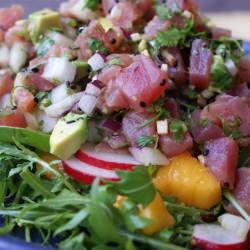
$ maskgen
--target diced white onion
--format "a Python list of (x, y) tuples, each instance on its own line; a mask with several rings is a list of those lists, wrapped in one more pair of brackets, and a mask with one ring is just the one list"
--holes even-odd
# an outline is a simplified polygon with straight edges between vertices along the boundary
[(0, 47), (0, 66), (3, 67), (7, 67), (9, 65), (10, 55), (10, 51), (8, 47), (6, 46), (8, 45), (2, 44)]
[(89, 95), (84, 94), (81, 99), (78, 105), (81, 110), (86, 114), (90, 116), (92, 115), (94, 111), (97, 104), (97, 98), (95, 96)]
[(83, 8), (85, 7), (86, 0), (78, 0), (69, 10), (70, 13), (78, 19), (82, 21), (86, 21), (95, 19), (96, 17), (96, 13), (93, 11), (87, 8)]
[(225, 65), (227, 69), (228, 69), (232, 76), (235, 76), (238, 72), (238, 70), (233, 60), (229, 59), (228, 58), (225, 62)]
[(162, 64), (161, 69), (163, 72), (168, 72), (168, 65), (166, 64)]
[(26, 63), (28, 59), (28, 47), (26, 43), (20, 42), (15, 42), (13, 46), (10, 51), (10, 57), (9, 64), (12, 70), (16, 73), (18, 73), (21, 69)]
[(26, 122), (29, 128), (33, 129), (34, 130), (38, 130), (39, 128), (39, 124), (36, 118), (33, 114), (26, 112), (25, 111), (24, 115)]
[(52, 132), (58, 120), (58, 118), (53, 118), (48, 116), (45, 112), (41, 110), (37, 110), (35, 113), (35, 115), (40, 126), (39, 127), (43, 132), (48, 133)]
[(75, 79), (76, 71), (77, 70), (75, 65), (70, 62), (66, 57), (53, 57), (49, 58), (48, 62), (45, 67), (42, 77), (54, 83), (55, 84), (59, 84), (63, 82), (67, 82), (67, 81), (71, 82)]
[(88, 64), (91, 66), (92, 70), (96, 71), (101, 69), (105, 66), (105, 62), (103, 58), (99, 53), (95, 53), (88, 61)]
[(157, 128), (157, 133), (160, 135), (168, 134), (168, 120), (166, 119), (164, 120), (158, 121), (156, 122)]
[(14, 88), (21, 87), (23, 87), (28, 86), (28, 82), (29, 84), (27, 74), (26, 72), (20, 72), (18, 73), (17, 74), (14, 81)]
[(50, 117), (52, 117), (57, 118), (61, 116), (66, 112), (70, 110), (77, 102), (79, 102), (83, 94), (82, 91), (81, 93), (77, 93), (70, 96), (59, 102), (55, 104), (53, 104), (46, 108), (45, 109), (46, 114)]
[(96, 97), (98, 97), (101, 93), (101, 89), (97, 87), (91, 83), (87, 84), (87, 86), (85, 92), (87, 95), (92, 95)]
[(51, 91), (50, 98), (52, 103), (54, 104), (59, 102), (63, 100), (69, 96), (68, 93), (68, 88), (66, 83), (62, 83), (64, 84), (61, 84), (56, 87)]
[(142, 38), (140, 34), (138, 33), (133, 33), (129, 36), (131, 36), (131, 40), (135, 42), (140, 41)]
[(115, 5), (112, 9), (110, 15), (111, 18), (114, 19), (119, 19), (121, 17), (122, 13), (121, 7), (120, 9), (119, 6)]
[(74, 47), (74, 41), (63, 35), (57, 32), (53, 31), (50, 31), (46, 33), (46, 36), (53, 40), (55, 43), (56, 44), (61, 45), (67, 47)]
[(153, 164), (156, 165), (167, 165), (169, 161), (168, 160), (165, 155), (164, 155), (157, 149), (146, 147), (142, 148), (142, 149), (134, 147), (130, 147), (129, 150), (135, 159), (145, 165)]

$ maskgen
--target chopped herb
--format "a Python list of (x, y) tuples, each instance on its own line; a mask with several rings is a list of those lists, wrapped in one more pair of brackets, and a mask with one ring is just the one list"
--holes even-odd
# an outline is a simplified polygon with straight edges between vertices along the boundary
[(85, 0), (85, 3), (83, 8), (85, 8), (85, 7), (89, 9), (94, 11), (97, 10), (98, 5), (100, 4), (100, 0)]
[(38, 102), (40, 102), (45, 98), (47, 98), (49, 93), (44, 91), (40, 91), (42, 92), (38, 92), (35, 97), (36, 98)]
[(172, 16), (172, 15), (166, 5), (162, 4), (161, 5), (157, 5), (156, 7), (156, 11), (157, 15), (159, 18), (159, 19), (163, 20), (167, 20), (171, 18)]
[(107, 64), (110, 65), (123, 65), (124, 64), (122, 60), (121, 59), (121, 58), (116, 57), (118, 58), (113, 58), (108, 61)]
[(94, 53), (98, 52), (96, 51), (102, 52), (106, 54), (109, 54), (109, 50), (105, 47), (103, 41), (93, 38), (89, 38), (88, 42), (88, 46), (90, 50)]
[(67, 25), (68, 25), (74, 28), (75, 27), (77, 26), (77, 21), (73, 19), (71, 19), (67, 21)]
[(201, 118), (200, 118), (198, 123), (199, 125), (199, 126), (203, 127), (207, 125), (209, 122), (209, 120)]
[(233, 83), (233, 77), (232, 75), (226, 67), (225, 65), (222, 57), (218, 55), (217, 55), (215, 56), (214, 57), (214, 62), (212, 66), (211, 73), (212, 78), (213, 82), (213, 87), (214, 87), (222, 91), (224, 91), (230, 89)]
[(181, 142), (183, 138), (186, 131), (186, 126), (184, 122), (182, 121), (177, 120), (173, 120), (170, 124), (170, 131), (173, 135), (176, 142), (179, 143)]
[(43, 56), (47, 54), (49, 50), (54, 44), (55, 43), (54, 40), (50, 39), (49, 37), (45, 37), (40, 43), (39, 42), (36, 48), (38, 56)]
[(144, 147), (148, 145), (156, 145), (158, 141), (158, 138), (155, 136), (143, 136), (145, 135), (141, 136), (138, 138), (137, 139), (137, 143), (139, 147)]

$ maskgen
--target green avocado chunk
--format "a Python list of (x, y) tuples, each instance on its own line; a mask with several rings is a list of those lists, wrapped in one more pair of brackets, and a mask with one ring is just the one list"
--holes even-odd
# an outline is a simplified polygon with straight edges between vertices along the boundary
[(58, 157), (63, 160), (65, 160), (69, 158), (79, 150), (82, 144), (86, 141), (88, 133), (87, 118), (86, 114), (81, 115), (72, 113), (68, 113), (65, 117), (60, 119), (57, 123), (54, 129), (50, 138), (50, 153)]
[(72, 62), (77, 68), (76, 79), (78, 80), (88, 75), (89, 72), (88, 71), (89, 66), (87, 62), (82, 60), (75, 60), (77, 61), (72, 61)]
[(0, 142), (4, 142), (13, 143), (17, 141), (22, 144), (29, 146), (31, 146), (35, 148), (45, 152), (49, 152), (50, 150), (49, 140), (50, 136), (51, 135), (47, 134), (29, 129), (23, 128), (19, 128), (4, 126), (0, 126)]
[(33, 13), (29, 15), (29, 20), (30, 24), (29, 27), (30, 31), (31, 39), (34, 44), (37, 43), (41, 35), (45, 34), (46, 32), (47, 31), (52, 28), (60, 28), (62, 27), (59, 13), (50, 9), (46, 9), (36, 12)]

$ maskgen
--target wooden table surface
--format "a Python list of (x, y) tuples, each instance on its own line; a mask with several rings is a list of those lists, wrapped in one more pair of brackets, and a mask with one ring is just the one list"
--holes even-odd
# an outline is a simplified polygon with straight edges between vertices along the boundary
[[(250, 41), (250, 34), (249, 30), (250, 20), (250, 0), (193, 0), (200, 4), (203, 12), (207, 12), (209, 17), (212, 17), (212, 22), (223, 27), (227, 28), (232, 29), (235, 37), (239, 37), (243, 39), (246, 39)], [(45, 7), (55, 8), (56, 10), (60, 4), (64, 0), (0, 0), (0, 7), (9, 5), (15, 3), (19, 3), (23, 5), (25, 9), (26, 15), (31, 12), (38, 10)]]

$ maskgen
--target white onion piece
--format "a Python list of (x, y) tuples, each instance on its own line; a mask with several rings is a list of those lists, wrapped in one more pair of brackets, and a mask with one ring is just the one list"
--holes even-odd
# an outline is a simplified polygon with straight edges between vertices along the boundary
[(84, 8), (86, 1), (87, 0), (81, 1), (83, 0), (78, 0), (69, 10), (69, 11), (73, 16), (82, 21), (85, 21), (92, 20), (96, 18), (96, 13), (93, 11), (87, 8)]
[(70, 96), (59, 102), (55, 104), (53, 104), (46, 108), (45, 109), (46, 114), (50, 117), (52, 117), (57, 118), (61, 116), (66, 112), (70, 110), (77, 102), (79, 102), (83, 94), (82, 91), (81, 93), (77, 93)]
[(14, 81), (14, 89), (16, 89), (18, 87), (24, 87), (28, 86), (29, 82), (27, 75), (27, 73), (25, 72), (21, 72), (17, 73), (17, 74)]
[(94, 111), (97, 104), (97, 98), (95, 96), (89, 95), (84, 94), (81, 98), (81, 99), (78, 105), (81, 110), (86, 114), (90, 116), (92, 115)]
[(26, 43), (20, 42), (16, 42), (11, 49), (10, 53), (10, 57), (9, 64), (12, 70), (16, 73), (18, 73), (21, 69), (26, 63), (28, 59), (28, 47)]
[(40, 124), (40, 128), (42, 132), (48, 133), (52, 132), (52, 131), (54, 128), (58, 120), (58, 118), (53, 118), (48, 116), (45, 112), (41, 110), (37, 110), (35, 113), (35, 115), (37, 119), (37, 120)]
[(6, 46), (8, 45), (2, 44), (0, 47), (0, 66), (3, 67), (7, 67), (9, 65), (10, 55), (10, 51), (8, 47)]
[(8, 94), (4, 94), (4, 95), (0, 97), (0, 106), (1, 108), (5, 108), (9, 106), (11, 106), (11, 94), (7, 93)]
[(55, 42), (55, 44), (64, 46), (65, 47), (74, 47), (74, 41), (63, 35), (57, 32), (53, 31), (50, 31), (46, 33), (47, 38), (48, 37)]
[(103, 57), (98, 53), (96, 53), (88, 60), (88, 64), (91, 66), (92, 70), (96, 71), (102, 69), (105, 65), (105, 61)]
[[(218, 220), (223, 228), (227, 230), (232, 232), (232, 233), (243, 241), (245, 240), (250, 229), (250, 223), (242, 218), (234, 215), (227, 213), (222, 215), (218, 218)], [(237, 229), (237, 230), (234, 229), (238, 228)]]
[(145, 165), (153, 164), (156, 165), (167, 165), (169, 161), (168, 160), (165, 155), (164, 155), (157, 149), (146, 147), (142, 148), (142, 149), (134, 147), (130, 147), (132, 148), (129, 148), (130, 153), (132, 154), (135, 159)]
[(61, 84), (53, 89), (50, 94), (50, 98), (52, 103), (54, 104), (63, 100), (69, 96), (68, 93), (68, 88), (66, 83), (62, 83), (64, 84)]
[(157, 133), (160, 135), (168, 134), (168, 121), (166, 118), (165, 120), (161, 120), (156, 122), (157, 128)]
[(30, 114), (32, 113), (25, 112), (24, 115), (26, 122), (29, 128), (33, 129), (34, 130), (38, 130), (39, 128), (39, 124), (35, 116), (36, 115)]
[(226, 59), (225, 65), (227, 69), (228, 69), (232, 76), (235, 76), (238, 72), (238, 70), (234, 62), (232, 61), (234, 60), (229, 59), (227, 61)]
[(92, 95), (96, 97), (98, 97), (101, 93), (101, 89), (97, 87), (91, 83), (87, 84), (87, 86), (85, 92), (87, 95)]
[(48, 62), (45, 67), (44, 70), (42, 77), (52, 82), (57, 85), (63, 82), (67, 82), (67, 81), (71, 82), (75, 79), (76, 71), (77, 70), (75, 65), (70, 62), (66, 57), (53, 57), (49, 58)]

